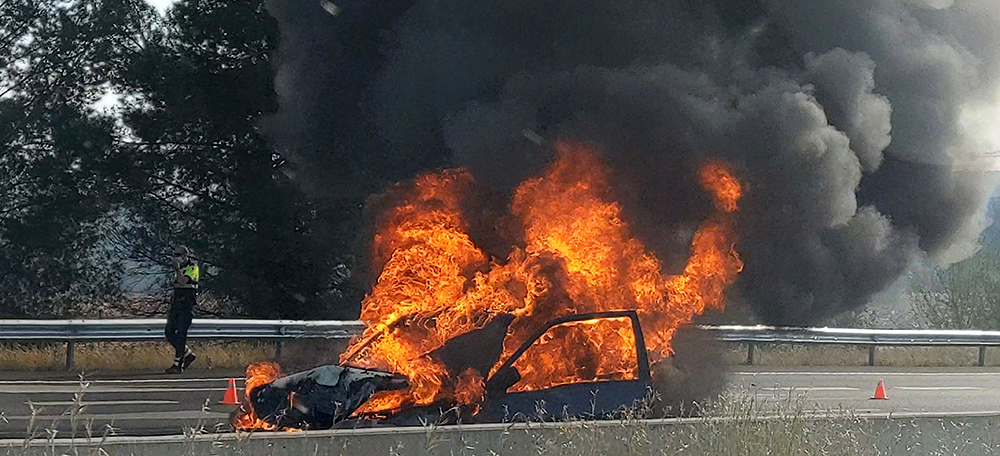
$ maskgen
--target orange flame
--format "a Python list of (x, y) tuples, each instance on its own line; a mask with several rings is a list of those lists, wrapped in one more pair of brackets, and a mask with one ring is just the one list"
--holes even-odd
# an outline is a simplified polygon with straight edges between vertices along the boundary
[(702, 165), (699, 171), (699, 181), (704, 188), (711, 193), (717, 210), (724, 212), (735, 212), (738, 208), (737, 203), (742, 195), (742, 185), (732, 174), (725, 163), (717, 161), (711, 161)]
[(485, 386), (484, 379), (478, 371), (472, 368), (468, 368), (459, 375), (457, 381), (455, 397), (458, 402), (464, 404), (477, 404), (483, 401), (485, 397)]
[[(446, 399), (471, 405), (482, 401), (482, 378), (490, 373), (451, 372), (425, 355), (454, 337), (483, 326), (494, 314), (509, 313), (516, 315), (505, 340), (501, 363), (549, 319), (571, 314), (613, 310), (636, 310), (640, 316), (651, 362), (661, 360), (672, 354), (671, 341), (677, 329), (708, 308), (722, 308), (725, 288), (733, 282), (743, 265), (734, 249), (735, 235), (732, 216), (743, 189), (727, 165), (720, 161), (707, 162), (699, 169), (699, 182), (712, 197), (717, 211), (703, 222), (692, 239), (689, 262), (679, 276), (663, 275), (659, 260), (632, 234), (611, 194), (606, 171), (595, 154), (583, 146), (562, 142), (556, 144), (558, 158), (540, 177), (524, 181), (515, 191), (510, 212), (522, 221), (524, 247), (515, 247), (505, 262), (491, 260), (473, 243), (462, 215), (462, 198), (474, 182), (464, 169), (422, 175), (410, 184), (397, 186), (391, 193), (400, 199), (385, 212), (374, 240), (374, 264), (382, 268), (375, 287), (362, 303), (362, 319), (369, 326), (364, 336), (353, 343), (346, 353), (358, 352), (350, 364), (399, 372), (412, 379), (409, 391), (378, 393), (359, 412), (384, 411)], [(552, 329), (515, 364), (523, 379), (512, 389), (527, 390), (583, 381), (635, 378), (635, 337), (627, 320), (573, 323)], [(384, 335), (359, 352), (361, 342), (382, 331)]]
[[(258, 387), (269, 383), (283, 376), (280, 366), (276, 363), (270, 362), (260, 362), (247, 366), (245, 388), (244, 395), (246, 404), (251, 404), (250, 395), (251, 391)], [(251, 405), (245, 409), (249, 411), (237, 417), (234, 427), (237, 431), (262, 430), (276, 430), (277, 426), (260, 419), (257, 417)]]

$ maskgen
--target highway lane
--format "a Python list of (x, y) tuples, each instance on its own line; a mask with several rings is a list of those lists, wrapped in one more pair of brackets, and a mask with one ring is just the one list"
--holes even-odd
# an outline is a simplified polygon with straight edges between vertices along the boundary
[[(732, 393), (752, 395), (762, 403), (798, 407), (807, 410), (850, 410), (861, 416), (871, 413), (941, 414), (1000, 414), (1000, 371), (989, 368), (913, 368), (908, 369), (871, 367), (867, 368), (783, 368), (779, 370), (771, 368), (738, 368), (729, 373), (730, 383), (729, 388)], [(879, 379), (883, 380), (888, 400), (871, 400)]]
[[(44, 438), (46, 429), (59, 429), (59, 436), (67, 436), (73, 432), (72, 413), (76, 395), (83, 391), (84, 410), (76, 417), (77, 435), (84, 435), (86, 427), (99, 436), (109, 425), (120, 435), (179, 434), (192, 427), (210, 431), (227, 429), (228, 415), (236, 407), (217, 404), (223, 397), (230, 374), (200, 372), (173, 378), (151, 373), (122, 376), (105, 376), (87, 381), (83, 388), (80, 381), (71, 378), (31, 379), (27, 374), (19, 374), (18, 378), (0, 377), (0, 438), (24, 438), (31, 426)], [(800, 408), (807, 411), (851, 410), (859, 415), (892, 413), (921, 414), (1000, 414), (1000, 370), (977, 368), (914, 368), (910, 369), (870, 368), (754, 368), (738, 367), (729, 373), (729, 392), (744, 397), (752, 397), (764, 406)], [(889, 400), (879, 401), (870, 399), (880, 378), (884, 380)], [(243, 394), (243, 380), (238, 378), (239, 395)]]
[[(169, 377), (150, 373), (145, 375), (94, 379), (85, 381), (66, 379), (33, 380), (21, 379), (0, 381), (0, 438), (24, 438), (33, 429), (35, 435), (44, 438), (47, 429), (58, 429), (60, 437), (72, 435), (75, 426), (77, 436), (86, 435), (88, 428), (93, 435), (101, 436), (110, 428), (118, 435), (150, 435), (179, 434), (191, 428), (226, 432), (229, 414), (236, 406), (220, 405), (230, 378), (216, 375), (186, 375), (182, 377)], [(237, 377), (237, 385), (242, 395), (243, 379)]]

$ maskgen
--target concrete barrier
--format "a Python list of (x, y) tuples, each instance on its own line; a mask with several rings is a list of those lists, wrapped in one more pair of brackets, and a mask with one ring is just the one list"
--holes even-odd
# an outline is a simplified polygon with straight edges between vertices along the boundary
[(149, 437), (123, 437), (71, 439), (5, 440), (0, 443), (10, 455), (41, 456), (70, 454), (119, 456), (230, 455), (254, 456), (277, 455), (349, 456), (424, 455), (503, 455), (520, 456), (556, 454), (570, 456), (676, 454), (729, 454), (745, 448), (798, 449), (825, 448), (834, 454), (909, 455), (913, 454), (988, 455), (1000, 453), (1000, 442), (996, 437), (1000, 415), (947, 415), (915, 414), (909, 415), (854, 417), (848, 416), (757, 418), (751, 419), (725, 418), (514, 424), (494, 424), (407, 428), (376, 428), (302, 432)]

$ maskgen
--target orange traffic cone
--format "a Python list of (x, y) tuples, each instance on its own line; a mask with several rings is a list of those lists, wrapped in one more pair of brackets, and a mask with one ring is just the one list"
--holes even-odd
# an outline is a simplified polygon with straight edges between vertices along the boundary
[(886, 395), (882, 379), (879, 379), (874, 395), (872, 398), (874, 400), (886, 400), (888, 399)]
[(229, 386), (225, 393), (224, 400), (219, 404), (226, 405), (240, 405), (237, 395), (236, 383), (234, 378), (229, 378)]

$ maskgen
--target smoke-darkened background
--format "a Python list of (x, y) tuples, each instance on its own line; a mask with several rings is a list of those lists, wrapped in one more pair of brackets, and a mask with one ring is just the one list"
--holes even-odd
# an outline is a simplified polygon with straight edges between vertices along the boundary
[(546, 138), (569, 138), (593, 144), (613, 170), (615, 188), (634, 232), (675, 272), (683, 266), (690, 237), (711, 206), (693, 179), (693, 170), (706, 157), (722, 157), (734, 163), (748, 188), (740, 213), (738, 250), (747, 265), (731, 295), (771, 323), (808, 323), (866, 303), (870, 296), (892, 284), (914, 259), (926, 256), (946, 264), (974, 254), (979, 234), (989, 223), (984, 208), (996, 185), (988, 173), (963, 171), (977, 156), (1000, 148), (998, 94), (1000, 78), (1000, 11), (992, 0), (873, 0), (804, 2), (799, 0), (623, 1), (486, 0), (358, 1), (271, 0), (267, 7), (282, 29), (275, 80), (281, 109), (261, 123), (274, 144), (295, 162), (294, 179), (319, 198), (346, 201), (423, 170), (444, 166), (467, 166), (488, 189), (502, 195), (546, 164), (550, 150), (525, 138), (526, 129)]

